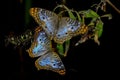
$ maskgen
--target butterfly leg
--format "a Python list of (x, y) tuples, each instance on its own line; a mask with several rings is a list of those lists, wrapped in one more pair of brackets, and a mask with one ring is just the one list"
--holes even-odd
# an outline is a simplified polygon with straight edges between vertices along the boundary
[(40, 27), (39, 25), (35, 30), (35, 32), (40, 32), (42, 29), (41, 25)]

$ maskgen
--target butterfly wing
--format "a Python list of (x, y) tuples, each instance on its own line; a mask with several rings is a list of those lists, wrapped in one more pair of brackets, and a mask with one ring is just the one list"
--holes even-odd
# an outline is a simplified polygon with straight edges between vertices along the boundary
[(50, 51), (48, 52), (44, 55), (39, 58), (35, 61), (35, 65), (38, 70), (43, 70), (41, 69), (47, 70), (51, 70), (51, 71), (59, 73), (60, 75), (64, 75), (65, 73), (65, 68), (62, 61), (58, 55), (57, 53)]
[(70, 39), (74, 36), (78, 34), (79, 34), (79, 29), (80, 31), (81, 26), (80, 22), (76, 20), (74, 20), (68, 17), (62, 17), (59, 22), (59, 27), (55, 35), (54, 41), (61, 44)]
[(44, 31), (42, 30), (43, 31), (36, 32), (34, 35), (34, 40), (31, 45), (31, 47), (26, 51), (28, 52), (30, 57), (37, 57), (42, 55), (46, 53), (47, 53), (47, 50), (48, 52), (51, 48), (51, 41), (50, 40)]
[(39, 25), (42, 26), (42, 27), (45, 31), (47, 34), (49, 38), (50, 36), (50, 39), (52, 39), (57, 29), (58, 21), (58, 16), (53, 12), (45, 9), (39, 8), (31, 8), (30, 11), (31, 16), (32, 16)]

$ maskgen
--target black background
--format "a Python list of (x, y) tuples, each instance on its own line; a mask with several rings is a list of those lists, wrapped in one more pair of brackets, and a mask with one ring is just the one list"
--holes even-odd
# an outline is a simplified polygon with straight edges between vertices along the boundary
[[(36, 25), (33, 19), (31, 17), (31, 22), (27, 25), (26, 26), (24, 22), (25, 12), (25, 7), (24, 0), (21, 4), (19, 0), (10, 0), (8, 3), (8, 12), (7, 17), (9, 22), (4, 25), (7, 26), (2, 28), (4, 29), (1, 29), (1, 34), (3, 38), (1, 38), (1, 42), (0, 44), (2, 45), (1, 49), (4, 52), (0, 52), (5, 56), (3, 56), (4, 58), (1, 57), (3, 64), (2, 66), (5, 67), (0, 69), (3, 69), (6, 77), (3, 77), (8, 79), (6, 80), (67, 80), (94, 79), (102, 79), (115, 78), (113, 75), (116, 70), (116, 66), (120, 63), (116, 64), (118, 58), (116, 56), (120, 53), (116, 51), (118, 47), (119, 49), (119, 45), (117, 48), (119, 35), (120, 18), (120, 14), (117, 13), (111, 6), (107, 5), (107, 11), (106, 13), (111, 13), (113, 17), (112, 20), (108, 20), (107, 18), (103, 18), (104, 25), (103, 34), (101, 38), (100, 39), (101, 44), (99, 47), (94, 41), (90, 40), (89, 40), (82, 44), (76, 47), (74, 47), (74, 43), (77, 42), (78, 38), (74, 38), (71, 40), (71, 44), (67, 57), (63, 58), (62, 59), (64, 64), (66, 68), (66, 75), (62, 76), (58, 74), (51, 71), (42, 70), (38, 72), (36, 68), (35, 69), (34, 63), (35, 59), (30, 58), (28, 54), (25, 52), (25, 48), (21, 51), (23, 51), (20, 58), (19, 49), (15, 49), (10, 45), (6, 47), (5, 46), (4, 37), (11, 31), (15, 32), (17, 34), (23, 33), (25, 29), (30, 27), (30, 28)], [(94, 0), (67, 0), (66, 5), (67, 7), (72, 8), (76, 10), (84, 10), (89, 9), (91, 5), (100, 1)], [(32, 7), (36, 7), (45, 8), (45, 9), (52, 10), (59, 2), (60, 4), (60, 0), (33, 0), (32, 3)], [(119, 7), (120, 0), (114, 0), (114, 4), (118, 7)], [(100, 13), (100, 15), (104, 14), (104, 13)]]

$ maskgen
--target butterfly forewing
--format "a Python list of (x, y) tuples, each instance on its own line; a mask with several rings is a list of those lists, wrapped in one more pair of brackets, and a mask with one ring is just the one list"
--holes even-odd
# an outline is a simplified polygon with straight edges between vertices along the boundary
[(62, 61), (58, 55), (58, 54), (52, 51), (47, 52), (45, 55), (44, 55), (39, 58), (35, 61), (35, 65), (38, 70), (42, 70), (43, 69), (47, 70), (51, 70), (51, 71), (59, 73), (60, 75), (64, 75), (65, 73), (65, 68)]
[(74, 36), (76, 35), (74, 34), (78, 34), (78, 30), (79, 30), (81, 26), (79, 21), (71, 19), (72, 18), (66, 17), (62, 17), (59, 21), (59, 26), (58, 24), (59, 27), (56, 34), (55, 35), (55, 39), (54, 37), (55, 42), (59, 43), (63, 43), (68, 40), (72, 38)]
[(52, 39), (57, 29), (58, 23), (58, 17), (54, 12), (40, 8), (31, 8), (30, 11), (31, 16), (35, 19), (38, 24), (42, 26), (42, 27), (45, 31), (47, 34), (49, 38), (50, 36), (50, 39)]
[(36, 32), (34, 36), (34, 40), (31, 45), (31, 47), (27, 50), (29, 54), (29, 56), (33, 57), (37, 57), (45, 54), (46, 52), (47, 54), (47, 50), (48, 52), (51, 48), (51, 42), (49, 38), (47, 37), (46, 33), (42, 30), (43, 31)]

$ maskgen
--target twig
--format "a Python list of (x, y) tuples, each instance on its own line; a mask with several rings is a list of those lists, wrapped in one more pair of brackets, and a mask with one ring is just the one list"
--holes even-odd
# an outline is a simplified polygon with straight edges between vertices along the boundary
[(104, 0), (111, 6), (120, 14), (120, 10), (109, 0)]

